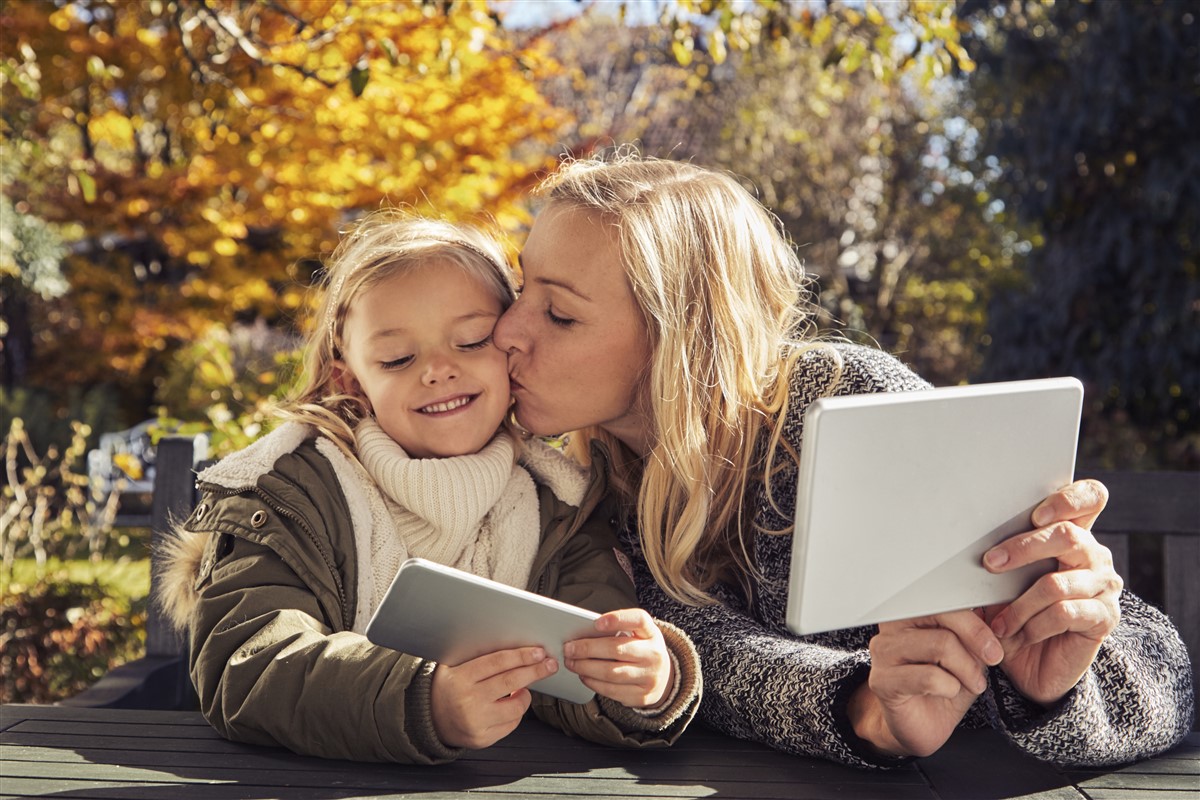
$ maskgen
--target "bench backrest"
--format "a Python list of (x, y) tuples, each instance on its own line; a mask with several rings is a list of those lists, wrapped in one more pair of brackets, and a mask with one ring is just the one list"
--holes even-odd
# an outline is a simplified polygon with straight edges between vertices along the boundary
[(1110, 494), (1109, 505), (1093, 527), (1097, 538), (1112, 550), (1115, 567), (1131, 591), (1156, 605), (1168, 614), (1180, 632), (1190, 656), (1195, 686), (1200, 686), (1200, 472), (1096, 472), (1086, 474), (1106, 484)]

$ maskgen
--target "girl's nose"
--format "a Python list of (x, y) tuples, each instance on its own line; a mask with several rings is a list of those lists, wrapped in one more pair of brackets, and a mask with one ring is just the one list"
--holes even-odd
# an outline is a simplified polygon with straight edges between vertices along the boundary
[(427, 386), (433, 386), (457, 379), (460, 375), (460, 371), (456, 362), (452, 359), (443, 356), (436, 357), (427, 363), (422, 373), (422, 383)]

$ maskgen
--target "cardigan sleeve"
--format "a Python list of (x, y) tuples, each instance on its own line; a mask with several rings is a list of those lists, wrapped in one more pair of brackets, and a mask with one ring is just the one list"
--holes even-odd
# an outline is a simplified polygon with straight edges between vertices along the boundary
[(990, 719), (1017, 747), (1038, 758), (1063, 766), (1106, 766), (1143, 759), (1170, 749), (1185, 737), (1191, 728), (1194, 709), (1194, 694), (1189, 657), (1176, 629), (1164, 614), (1127, 591), (1120, 596), (1121, 621), (1102, 645), (1094, 662), (1077, 685), (1051, 709), (1044, 709), (1021, 696), (999, 667), (992, 668), (988, 692), (984, 698)]

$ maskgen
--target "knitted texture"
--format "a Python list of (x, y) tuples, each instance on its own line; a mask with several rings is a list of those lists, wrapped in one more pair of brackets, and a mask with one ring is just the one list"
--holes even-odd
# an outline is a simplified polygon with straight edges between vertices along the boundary
[(360, 571), (359, 614), (373, 614), (403, 561), (410, 557), (420, 557), (523, 589), (528, 582), (539, 539), (539, 515), (535, 484), (527, 472), (514, 463), (514, 444), (507, 434), (498, 434), (479, 453), (447, 458), (413, 459), (371, 418), (364, 419), (355, 430), (357, 452), (362, 465), (384, 495), (391, 524), (374, 523), (366, 530), (356, 526), (359, 550), (369, 554), (364, 571)]
[[(872, 626), (797, 637), (785, 625), (792, 535), (762, 532), (754, 536), (753, 553), (760, 575), (750, 607), (733, 588), (719, 585), (712, 591), (721, 604), (696, 609), (674, 602), (657, 585), (641, 557), (633, 558), (640, 603), (655, 617), (674, 623), (692, 638), (701, 656), (705, 689), (700, 713), (709, 725), (734, 736), (759, 741), (785, 751), (822, 757), (859, 766), (893, 766), (901, 761), (878, 756), (853, 735), (846, 709), (849, 696), (868, 676), (870, 661), (868, 644), (877, 629)], [(963, 726), (999, 728), (1018, 747), (1037, 758), (1063, 765), (1108, 765), (1143, 758), (1170, 748), (1187, 733), (1192, 720), (1193, 692), (1187, 655), (1176, 631), (1165, 616), (1126, 591), (1121, 598), (1122, 619), (1082, 681), (1054, 709), (1042, 709), (1018, 694), (1000, 668), (991, 669), (988, 688), (964, 718)], [(838, 344), (806, 352), (794, 371), (782, 437), (799, 453), (805, 409), (818, 397), (928, 388), (928, 384), (889, 355), (873, 349)], [(760, 480), (748, 487), (748, 502), (757, 531), (788, 530), (793, 523), (797, 466), (780, 448), (775, 457), (780, 467), (769, 492)], [(627, 548), (640, 556), (636, 536), (627, 534)], [(870, 501), (849, 490), (846, 502)]]

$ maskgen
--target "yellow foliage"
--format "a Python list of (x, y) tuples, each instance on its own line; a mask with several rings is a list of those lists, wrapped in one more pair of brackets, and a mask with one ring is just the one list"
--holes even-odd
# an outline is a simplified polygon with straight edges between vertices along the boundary
[(304, 286), (296, 283), (293, 264), (329, 252), (344, 221), (388, 203), (462, 219), (487, 217), (514, 228), (524, 222), (523, 193), (538, 171), (550, 166), (552, 147), (565, 117), (540, 95), (537, 81), (558, 69), (539, 43), (523, 49), (489, 15), (486, 2), (367, 3), (344, 0), (219, 0), (190, 4), (95, 0), (85, 5), (18, 2), (5, 6), (5, 45), (1, 68), (36, 77), (35, 91), (12, 80), (0, 86), (7, 117), (21, 121), (3, 135), (20, 143), (11, 192), (26, 199), (31, 213), (53, 222), (77, 224), (84, 246), (71, 272), (76, 325), (53, 349), (64, 354), (98, 340), (105, 358), (67, 358), (69, 374), (82, 381), (110, 378), (114, 369), (136, 382), (151, 353), (210, 323), (251, 311), (273, 319), (301, 308)]

